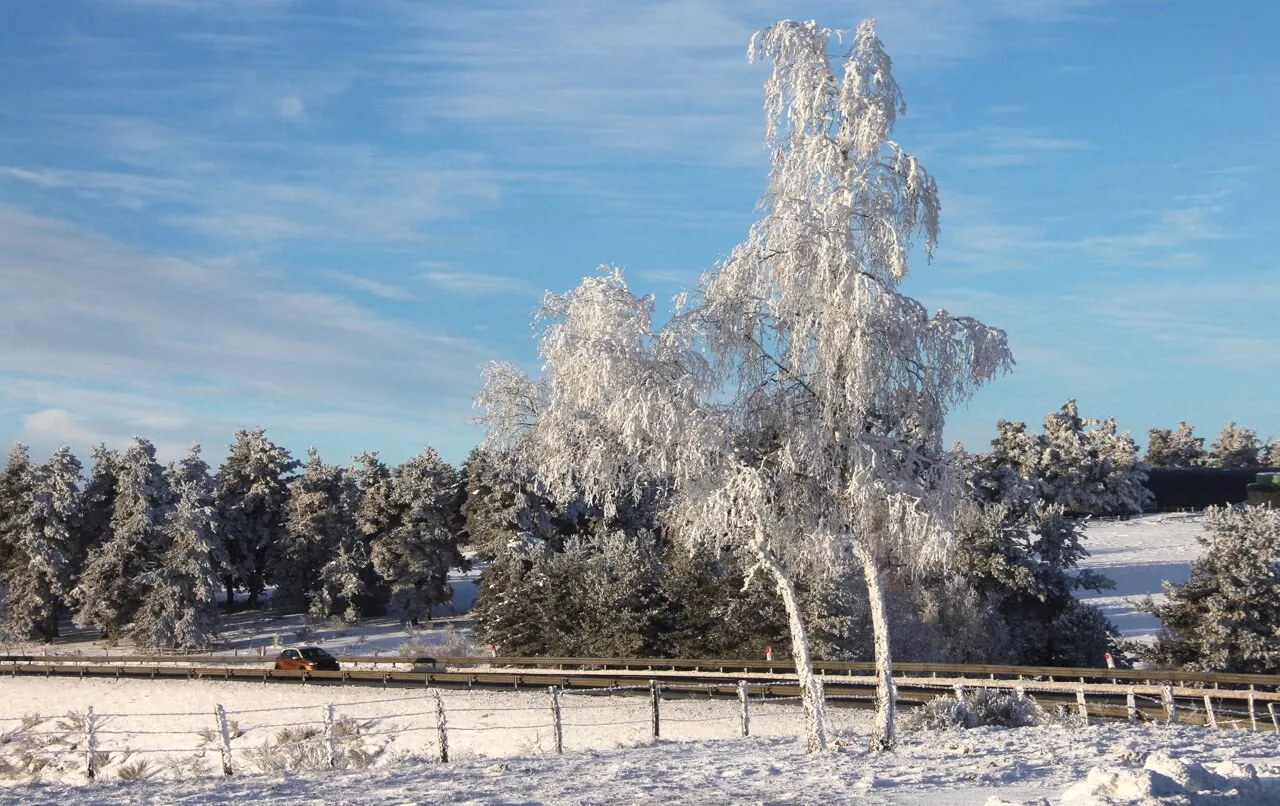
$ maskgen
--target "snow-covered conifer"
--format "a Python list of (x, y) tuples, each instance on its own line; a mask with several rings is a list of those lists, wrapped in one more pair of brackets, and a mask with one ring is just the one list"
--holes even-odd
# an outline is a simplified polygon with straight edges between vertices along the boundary
[(1199, 540), (1209, 551), (1191, 563), (1191, 576), (1183, 585), (1163, 584), (1167, 602), (1158, 605), (1148, 600), (1145, 609), (1160, 618), (1163, 630), (1150, 658), (1160, 664), (1202, 671), (1272, 674), (1280, 673), (1280, 509), (1261, 506), (1206, 509), (1205, 524), (1210, 536)]
[(285, 517), (285, 531), (273, 546), (274, 557), (272, 561), (277, 589), (272, 603), (285, 611), (306, 608), (321, 594), (323, 568), (338, 555), (340, 545), (351, 540), (351, 533), (356, 529), (355, 492), (351, 477), (342, 467), (324, 463), (316, 449), (311, 447), (302, 474), (292, 479)]
[(553, 532), (553, 513), (551, 503), (534, 491), (535, 483), (527, 471), (509, 455), (489, 450), (482, 446), (472, 450), (462, 467), (466, 490), (465, 500), (462, 506), (468, 547), (483, 558), (496, 557), (511, 540), (521, 534), (531, 534), (549, 538)]
[[(391, 533), (399, 526), (401, 509), (394, 500), (394, 482), (392, 469), (383, 462), (376, 451), (366, 451), (356, 456), (350, 471), (355, 487), (355, 518), (363, 541), (365, 557), (371, 557), (376, 543)], [(385, 580), (369, 565), (361, 573), (362, 594), (361, 607), (368, 612), (382, 614), (391, 600), (391, 592)]]
[(189, 649), (207, 647), (216, 634), (218, 621), (216, 601), (219, 590), (218, 572), (226, 565), (225, 549), (214, 528), (212, 499), (213, 485), (208, 466), (200, 456), (200, 447), (197, 443), (184, 458), (168, 468), (167, 476), (173, 499), (162, 526), (165, 546), (152, 568), (138, 579), (145, 593), (129, 634), (140, 647)]
[(49, 461), (35, 470), (26, 513), (19, 519), (13, 558), (6, 575), (8, 594), (5, 600), (3, 630), (9, 634), (25, 637), (36, 633), (46, 641), (58, 636), (58, 619), (66, 608), (76, 570), (78, 532), (77, 527), (80, 511), (81, 465), (65, 444), (57, 449)]
[(12, 446), (5, 465), (0, 472), (0, 570), (7, 571), (19, 541), (30, 504), (35, 482), (35, 471), (32, 465), (28, 446), (19, 443)]
[(429, 448), (395, 468), (391, 502), (397, 510), (392, 530), (372, 543), (372, 565), (391, 588), (391, 606), (401, 609), (403, 621), (416, 623), (421, 618), (430, 618), (432, 604), (447, 602), (452, 599), (452, 589), (448, 582), (448, 574), (451, 568), (467, 568), (468, 564), (458, 548), (458, 537), (462, 523), (460, 508), (464, 492), (459, 474), (453, 467), (443, 461), (433, 449)]
[(1280, 468), (1280, 437), (1272, 439), (1268, 439), (1259, 455), (1259, 462), (1263, 467), (1272, 468)]
[(1229, 420), (1220, 431), (1209, 452), (1209, 462), (1211, 466), (1222, 468), (1250, 468), (1260, 466), (1259, 457), (1260, 445), (1256, 431), (1239, 426), (1233, 420)]
[(945, 411), (1012, 364), (1004, 333), (970, 318), (929, 312), (900, 290), (916, 234), (930, 254), (937, 238), (939, 205), (934, 180), (889, 137), (904, 104), (872, 20), (859, 25), (840, 75), (826, 53), (837, 32), (810, 23), (780, 22), (754, 37), (750, 54), (773, 63), (766, 85), (767, 143), (774, 154), (761, 218), (722, 264), (703, 275), (696, 292), (679, 297), (676, 313), (662, 329), (652, 327), (653, 301), (632, 294), (617, 270), (584, 281), (566, 296), (548, 295), (540, 313), (545, 378), (535, 384), (509, 364), (491, 367), (481, 397), (491, 445), (516, 447), (556, 499), (579, 493), (611, 515), (616, 503), (652, 483), (666, 492), (664, 519), (687, 524), (693, 538), (734, 546), (773, 582), (788, 615), (811, 752), (826, 748), (826, 738), (803, 609), (796, 591), (796, 576), (820, 578), (856, 562), (868, 586), (877, 666), (877, 713), (871, 736), (872, 751), (894, 747), (894, 702), (885, 577), (891, 567), (913, 572), (941, 564), (951, 555), (951, 517), (961, 498), (961, 479), (941, 441)]
[(169, 542), (163, 528), (174, 501), (163, 470), (155, 458), (155, 448), (148, 440), (135, 436), (133, 445), (120, 457), (116, 470), (117, 485), (108, 538), (91, 549), (74, 596), (78, 604), (74, 619), (77, 626), (98, 628), (112, 643), (118, 641), (137, 612), (146, 591), (140, 578), (159, 561)]
[(266, 435), (263, 428), (237, 430), (228, 456), (219, 469), (214, 499), (218, 531), (226, 549), (229, 567), (222, 580), (229, 603), (236, 586), (243, 586), (248, 592), (248, 604), (255, 607), (269, 577), (268, 559), (273, 556), (272, 546), (284, 531), (284, 514), (288, 498), (290, 474), (301, 465), (285, 449), (274, 444)]
[(1194, 436), (1194, 426), (1189, 425), (1184, 421), (1180, 421), (1177, 429), (1149, 429), (1148, 434), (1148, 446), (1142, 462), (1151, 467), (1174, 468), (1184, 468), (1201, 466), (1205, 463), (1207, 456), (1204, 446), (1204, 438)]

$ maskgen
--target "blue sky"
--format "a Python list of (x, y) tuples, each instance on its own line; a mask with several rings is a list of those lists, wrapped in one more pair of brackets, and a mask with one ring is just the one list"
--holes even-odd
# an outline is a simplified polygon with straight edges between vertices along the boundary
[(1189, 420), (1209, 440), (1229, 416), (1265, 435), (1280, 434), (1280, 285), (1274, 246), (1280, 181), (1280, 69), (1273, 57), (1280, 7), (1257, 2), (1106, 2), (1102, 0), (897, 0), (890, 2), (515, 0), (456, 2), (232, 0), (0, 0), (0, 289), (0, 432), (43, 455), (63, 440), (84, 456), (90, 443), (146, 435), (171, 459), (195, 439), (217, 460), (236, 426), (260, 424), (298, 456), (312, 443), (332, 462), (370, 448), (397, 462), (430, 444), (457, 462), (481, 436), (469, 421), (483, 363), (501, 358), (537, 369), (529, 316), (545, 289), (566, 290), (603, 262), (623, 267), (633, 288), (668, 300), (745, 237), (766, 178), (761, 87), (767, 69), (744, 58), (751, 32), (787, 16), (845, 28), (874, 15), (910, 107), (896, 138), (937, 176), (943, 203), (942, 239), (933, 265), (916, 262), (905, 289), (926, 303), (1006, 328), (1019, 365), (951, 416), (949, 436), (984, 447), (998, 418), (1038, 420), (1073, 395), (1086, 415), (1113, 415), (1142, 442), (1147, 428)]

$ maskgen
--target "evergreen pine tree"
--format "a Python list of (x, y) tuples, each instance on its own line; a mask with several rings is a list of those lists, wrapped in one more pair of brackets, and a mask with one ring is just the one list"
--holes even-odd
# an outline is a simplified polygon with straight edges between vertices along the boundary
[(458, 536), (462, 526), (461, 507), (464, 491), (458, 472), (442, 460), (433, 449), (427, 448), (422, 453), (395, 468), (391, 502), (395, 506), (394, 528), (372, 543), (372, 565), (391, 588), (391, 606), (401, 609), (402, 621), (417, 623), (419, 619), (430, 618), (432, 605), (451, 601), (453, 591), (447, 580), (451, 568), (467, 569), (469, 564), (458, 548)]
[(463, 465), (466, 493), (462, 508), (467, 546), (480, 558), (491, 559), (499, 555), (512, 540), (524, 533), (550, 538), (559, 531), (554, 524), (554, 509), (548, 500), (537, 493), (531, 478), (508, 456), (479, 447), (474, 448)]
[(120, 454), (100, 444), (92, 448), (91, 455), (94, 463), (81, 498), (82, 504), (79, 522), (76, 569), (78, 573), (82, 572), (87, 560), (87, 554), (94, 547), (109, 541), (111, 532), (111, 522), (118, 486)]
[(166, 475), (174, 498), (162, 526), (166, 546), (154, 566), (139, 579), (145, 594), (129, 634), (140, 647), (189, 649), (207, 647), (216, 634), (218, 619), (216, 600), (219, 589), (218, 571), (226, 565), (225, 549), (214, 529), (212, 498), (213, 482), (198, 445), (193, 445), (187, 457), (170, 466)]
[(66, 445), (58, 448), (49, 461), (35, 470), (27, 512), (20, 520), (14, 560), (6, 576), (9, 592), (6, 601), (4, 631), (13, 635), (27, 636), (36, 633), (47, 642), (58, 636), (58, 619), (67, 606), (76, 569), (77, 549), (77, 523), (80, 513), (81, 465)]
[(228, 566), (222, 580), (229, 604), (238, 585), (248, 590), (248, 605), (255, 608), (270, 577), (269, 560), (274, 554), (272, 547), (284, 532), (285, 509), (288, 501), (290, 474), (301, 465), (285, 449), (274, 444), (266, 435), (263, 428), (237, 430), (227, 458), (219, 469), (214, 499), (217, 525), (227, 554)]
[(1204, 671), (1265, 674), (1280, 674), (1280, 509), (1260, 506), (1246, 506), (1233, 508), (1213, 508), (1205, 511), (1205, 525), (1211, 536), (1199, 541), (1209, 549), (1205, 555), (1191, 562), (1191, 576), (1184, 585), (1164, 584), (1166, 603), (1154, 604), (1149, 598), (1144, 609), (1161, 619), (1162, 632), (1148, 658), (1160, 665)]
[(1202, 466), (1208, 458), (1204, 446), (1204, 438), (1194, 436), (1194, 427), (1181, 420), (1177, 429), (1149, 429), (1148, 434), (1148, 447), (1142, 462), (1152, 467), (1181, 468)]
[[(400, 524), (401, 509), (394, 500), (395, 494), (393, 472), (380, 458), (376, 451), (367, 451), (356, 456), (351, 472), (355, 487), (355, 512), (357, 525), (362, 539), (364, 557), (372, 557), (375, 544), (394, 532)], [(362, 590), (358, 603), (359, 609), (366, 615), (383, 614), (391, 600), (391, 589), (370, 563), (361, 569), (360, 582)]]
[(117, 469), (117, 485), (108, 538), (91, 549), (82, 576), (74, 594), (78, 607), (74, 619), (77, 626), (97, 628), (113, 645), (121, 638), (127, 626), (134, 618), (145, 597), (146, 589), (142, 576), (155, 567), (170, 542), (163, 528), (172, 508), (173, 494), (166, 480), (164, 470), (155, 459), (155, 448), (148, 440), (135, 436), (134, 443), (120, 458)]
[[(24, 577), (29, 561), (22, 544), (35, 486), (35, 471), (31, 463), (29, 449), (24, 444), (15, 444), (11, 449), (4, 467), (0, 472), (0, 627), (16, 620), (10, 616), (11, 604), (15, 595), (21, 596), (20, 585), (16, 591), (13, 581)], [(21, 631), (12, 638), (26, 639), (26, 631)]]
[(333, 553), (336, 543), (333, 521), (344, 516), (341, 472), (339, 467), (325, 464), (315, 447), (310, 447), (301, 473), (292, 480), (284, 518), (285, 530), (273, 546), (272, 566), (276, 569), (274, 576), (277, 585), (272, 601), (273, 606), (284, 612), (304, 611), (320, 586), (320, 571)]
[(1259, 457), (1260, 446), (1256, 431), (1239, 426), (1233, 420), (1229, 420), (1220, 431), (1216, 441), (1212, 444), (1209, 455), (1209, 461), (1212, 466), (1222, 468), (1251, 468), (1260, 466)]

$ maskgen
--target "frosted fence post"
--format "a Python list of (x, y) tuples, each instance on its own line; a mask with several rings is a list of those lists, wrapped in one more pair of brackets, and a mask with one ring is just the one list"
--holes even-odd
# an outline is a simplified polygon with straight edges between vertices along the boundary
[(1268, 712), (1271, 718), (1275, 732), (1280, 733), (1280, 717), (1278, 717), (1275, 702), (1268, 702)]
[(86, 772), (88, 780), (93, 781), (96, 777), (96, 762), (97, 740), (95, 728), (95, 714), (92, 706), (88, 706), (85, 723), (87, 756), (87, 765)]
[(1256, 731), (1258, 730), (1257, 719), (1255, 708), (1255, 690), (1251, 684), (1248, 694), (1248, 706), (1251, 725), (1251, 730)]
[(1134, 687), (1128, 687), (1126, 691), (1126, 706), (1129, 723), (1136, 723), (1138, 715), (1136, 704), (1136, 699)]
[(555, 752), (558, 754), (563, 754), (563, 736), (560, 701), (557, 686), (549, 686), (549, 691), (553, 721), (554, 739)]
[(1174, 724), (1178, 722), (1177, 710), (1172, 687), (1165, 685), (1162, 689), (1162, 699), (1167, 717), (1167, 724)]
[(1216, 729), (1218, 726), (1216, 717), (1210, 695), (1207, 694), (1203, 696), (1205, 706), (1207, 723), (1209, 727)]
[(650, 680), (649, 684), (650, 692), (650, 700), (652, 731), (652, 739), (657, 740), (660, 736), (660, 683), (655, 680)]
[(1076, 701), (1079, 714), (1084, 725), (1089, 725), (1089, 718), (1085, 696), (1085, 688), (1082, 686), (1076, 688)]
[(748, 692), (748, 684), (746, 680), (741, 680), (738, 684), (738, 694), (741, 706), (741, 724), (742, 736), (747, 737), (750, 735), (750, 726), (748, 704), (749, 699)]
[(435, 692), (436, 706), (436, 714), (439, 749), (439, 758), (442, 763), (447, 763), (449, 760), (449, 753), (447, 731), (447, 725), (445, 711), (440, 692), (438, 690)]
[(221, 741), (221, 753), (223, 773), (224, 777), (230, 777), (232, 773), (230, 736), (229, 727), (224, 707), (218, 703), (215, 708), (215, 714), (218, 724)]
[(324, 734), (328, 750), (328, 766), (332, 769), (337, 768), (337, 751), (336, 738), (334, 726), (334, 715), (335, 709), (334, 704), (330, 703), (326, 706), (324, 729)]

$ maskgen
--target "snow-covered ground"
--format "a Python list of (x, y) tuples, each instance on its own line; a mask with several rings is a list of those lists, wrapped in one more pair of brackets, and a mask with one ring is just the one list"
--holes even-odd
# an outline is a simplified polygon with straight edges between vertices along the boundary
[(1148, 641), (1153, 640), (1159, 629), (1159, 623), (1154, 617), (1137, 611), (1133, 604), (1150, 593), (1156, 602), (1164, 601), (1162, 582), (1184, 583), (1190, 574), (1190, 562), (1205, 551), (1195, 538), (1204, 534), (1202, 515), (1160, 514), (1119, 521), (1096, 521), (1089, 524), (1085, 533), (1085, 545), (1091, 556), (1082, 564), (1116, 581), (1116, 589), (1102, 593), (1083, 592), (1082, 598), (1100, 607), (1126, 638)]
[[(312, 799), (338, 803), (869, 803), (961, 806), (986, 803), (1137, 804), (1280, 804), (1280, 737), (1271, 732), (1112, 725), (904, 733), (899, 752), (869, 757), (864, 750), (868, 713), (831, 708), (838, 750), (816, 758), (804, 754), (797, 703), (752, 703), (751, 738), (741, 738), (738, 704), (726, 701), (672, 700), (662, 702), (662, 741), (651, 741), (647, 700), (643, 697), (562, 695), (565, 756), (555, 756), (549, 697), (545, 691), (441, 691), (448, 722), (451, 763), (439, 763), (434, 691), (274, 685), (208, 681), (0, 678), (0, 760), (12, 763), (24, 752), (50, 760), (34, 784), (13, 776), (0, 791), (0, 803), (122, 803), (297, 802)], [(1091, 523), (1087, 530), (1088, 565), (1117, 581), (1117, 590), (1093, 598), (1130, 638), (1151, 638), (1158, 627), (1153, 618), (1135, 612), (1130, 600), (1160, 592), (1162, 580), (1185, 581), (1203, 529), (1198, 516), (1156, 515), (1125, 521)], [(474, 573), (453, 582), (460, 595), (452, 611), (413, 634), (391, 617), (350, 627), (334, 624), (304, 626), (302, 619), (255, 613), (230, 617), (224, 651), (242, 653), (275, 643), (316, 642), (344, 654), (399, 653), (409, 646), (449, 655), (472, 644), (464, 613), (474, 595)], [(91, 705), (98, 716), (101, 771), (95, 784), (84, 786), (85, 753), (77, 718)], [(328, 760), (322, 727), (328, 704), (334, 704), (345, 769), (314, 769)], [(213, 712), (223, 704), (232, 729), (233, 778), (223, 779)], [(52, 648), (56, 653), (102, 651), (88, 636), (68, 636)]]
[[(737, 702), (669, 699), (662, 704), (663, 740), (651, 742), (646, 698), (562, 696), (565, 756), (553, 754), (549, 698), (545, 692), (442, 692), (449, 725), (450, 764), (437, 761), (434, 692), (213, 682), (15, 678), (0, 682), (0, 714), (64, 715), (95, 706), (101, 760), (98, 782), (85, 786), (83, 742), (73, 751), (55, 742), (45, 747), (54, 757), (37, 782), (0, 789), (0, 803), (192, 803), (231, 802), (291, 803), (314, 799), (335, 803), (797, 803), (982, 804), (992, 797), (1014, 802), (1059, 797), (1072, 785), (1088, 788), (1091, 798), (1060, 801), (1079, 804), (1140, 801), (1099, 799), (1099, 793), (1157, 788), (1185, 795), (1187, 786), (1174, 787), (1179, 760), (1257, 765), (1258, 784), (1240, 767), (1227, 768), (1231, 781), (1188, 767), (1181, 778), (1224, 791), (1254, 786), (1267, 799), (1149, 800), (1153, 803), (1280, 803), (1280, 767), (1274, 733), (1118, 725), (904, 733), (899, 751), (871, 757), (864, 750), (868, 713), (831, 708), (838, 750), (820, 757), (804, 755), (796, 703), (752, 704), (750, 739), (741, 737)], [(274, 769), (288, 754), (281, 752), (282, 731), (321, 727), (327, 703), (335, 704), (337, 721), (359, 726), (358, 738), (339, 741), (349, 760), (339, 772), (313, 768), (328, 758), (322, 732), (305, 742), (301, 772)], [(222, 780), (213, 712), (219, 702), (226, 708), (233, 731), (233, 778)], [(27, 733), (76, 739), (74, 720), (63, 717), (26, 728)], [(7, 721), (0, 758), (12, 759), (21, 741), (21, 725)], [(140, 758), (150, 762), (137, 781), (120, 780)], [(1143, 772), (1144, 760), (1157, 772)]]

